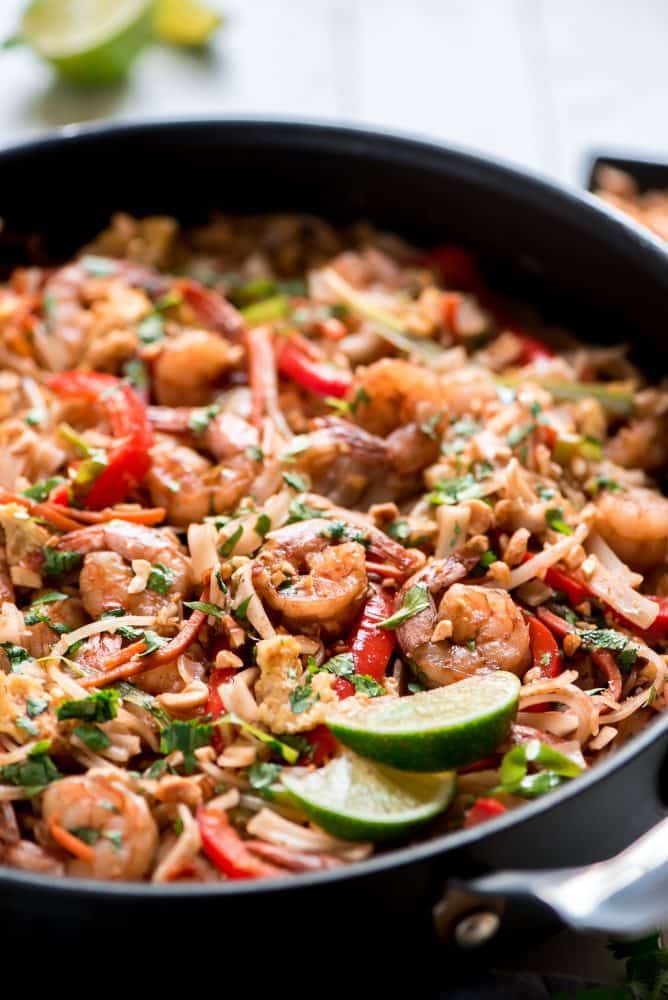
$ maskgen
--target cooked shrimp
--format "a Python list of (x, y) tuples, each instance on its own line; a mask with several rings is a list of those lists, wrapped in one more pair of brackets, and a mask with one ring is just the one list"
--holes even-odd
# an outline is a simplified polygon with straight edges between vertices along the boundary
[[(180, 549), (176, 540), (170, 533), (120, 520), (113, 520), (105, 523), (92, 525), (69, 533), (59, 538), (56, 548), (86, 554), (80, 576), (80, 590), (84, 607), (92, 618), (99, 618), (103, 612), (114, 607), (121, 607), (133, 614), (154, 614), (170, 599), (178, 595), (187, 595), (192, 585), (192, 573), (189, 559)], [(152, 565), (163, 564), (171, 573), (166, 596), (147, 588), (130, 594), (128, 588), (134, 576), (130, 564), (136, 560), (141, 560)]]
[(154, 367), (154, 389), (159, 403), (169, 406), (188, 405), (196, 406), (210, 402), (212, 392), (227, 372), (240, 361), (241, 349), (225, 340), (222, 336), (202, 330), (189, 329), (165, 340)]
[(376, 436), (346, 420), (335, 417), (325, 417), (314, 420), (314, 428), (308, 435), (309, 447), (298, 459), (298, 467), (309, 475), (313, 490), (343, 505), (355, 503), (367, 490), (369, 486), (387, 477), (387, 448), (382, 438)]
[(641, 571), (663, 564), (668, 556), (668, 499), (654, 490), (640, 487), (631, 487), (623, 491), (602, 493), (596, 502), (597, 510), (596, 528), (619, 557), (633, 568)]
[[(50, 785), (44, 794), (42, 809), (47, 828), (53, 840), (61, 846), (67, 845), (70, 837), (79, 842), (82, 848), (79, 855), (68, 859), (66, 863), (68, 875), (112, 880), (141, 879), (151, 867), (158, 844), (158, 829), (145, 800), (130, 790), (114, 772), (99, 772), (67, 777)], [(85, 842), (77, 833), (86, 830)]]
[(661, 469), (668, 463), (668, 424), (665, 417), (649, 417), (629, 422), (628, 426), (623, 426), (609, 442), (606, 448), (606, 454), (614, 463), (627, 468), (640, 468), (649, 472)]
[[(499, 669), (520, 673), (528, 664), (530, 654), (528, 629), (520, 610), (504, 590), (457, 583), (468, 572), (466, 563), (456, 556), (430, 564), (406, 582), (402, 594), (421, 581), (429, 590), (429, 607), (404, 623), (397, 631), (398, 642), (405, 656), (413, 662), (430, 687), (444, 686), (474, 674)], [(437, 593), (444, 593), (437, 610), (435, 599)]]
[[(50, 626), (61, 625), (68, 630), (74, 630), (83, 625), (85, 621), (84, 609), (78, 596), (36, 606), (35, 611), (47, 620), (38, 622), (26, 628), (27, 639), (25, 644), (32, 656), (38, 658), (47, 654), (60, 635)], [(39, 590), (34, 596), (36, 600), (43, 594)]]
[(362, 369), (355, 379), (352, 392), (359, 401), (356, 410), (356, 419), (371, 433), (385, 435), (407, 423), (417, 420), (424, 421), (443, 410), (442, 393), (438, 376), (428, 369), (400, 359), (386, 358)]
[(312, 627), (319, 623), (328, 633), (341, 631), (352, 620), (363, 601), (367, 586), (364, 546), (357, 541), (342, 540), (337, 544), (329, 532), (327, 522), (319, 519), (312, 519), (289, 525), (269, 534), (264, 547), (254, 564), (252, 578), (260, 596), (290, 624), (300, 628)]
[(244, 452), (237, 455), (223, 466), (213, 465), (203, 456), (191, 448), (168, 441), (160, 441), (151, 450), (152, 464), (145, 481), (154, 503), (165, 508), (168, 520), (177, 525), (186, 525), (203, 520), (206, 516), (223, 513), (235, 509), (243, 497), (247, 495), (255, 475), (256, 468), (252, 458)]

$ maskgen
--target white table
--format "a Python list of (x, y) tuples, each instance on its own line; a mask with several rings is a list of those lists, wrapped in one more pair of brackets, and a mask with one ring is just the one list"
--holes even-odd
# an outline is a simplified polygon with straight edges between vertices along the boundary
[[(52, 73), (25, 48), (0, 53), (0, 143), (69, 123), (106, 118), (170, 117), (201, 114), (268, 113), (351, 120), (417, 132), (500, 156), (570, 182), (582, 183), (588, 151), (611, 146), (668, 157), (668, 58), (668, 3), (661, 0), (500, 0), (246, 0), (218, 0), (228, 20), (205, 56), (156, 46), (141, 55), (127, 84), (107, 91), (80, 92), (53, 80)], [(611, 972), (602, 942), (566, 935), (534, 958), (539, 966), (595, 976)], [(0, 38), (12, 35), (24, 0), (0, 0)]]
[[(345, 119), (420, 132), (501, 156), (572, 182), (581, 182), (587, 150), (612, 145), (668, 156), (668, 61), (665, 54), (668, 35), (668, 4), (663, 0), (476, 0), (249, 0), (216, 0), (227, 15), (227, 24), (205, 57), (156, 47), (141, 56), (128, 84), (111, 91), (84, 94), (52, 81), (50, 72), (26, 49), (14, 49), (0, 54), (0, 142), (71, 122), (107, 117), (175, 116), (188, 114), (266, 112)], [(11, 35), (24, 0), (1, 0), (0, 35)]]

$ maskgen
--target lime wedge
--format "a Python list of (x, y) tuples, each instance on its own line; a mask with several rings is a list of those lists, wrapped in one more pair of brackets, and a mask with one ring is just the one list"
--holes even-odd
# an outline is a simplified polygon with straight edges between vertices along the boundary
[(416, 771), (435, 771), (458, 768), (482, 758), (494, 751), (507, 735), (517, 709), (520, 681), (513, 673), (498, 671), (469, 678), (451, 685), (400, 698), (381, 698), (362, 705), (349, 698), (328, 715), (326, 723), (340, 742), (364, 756), (398, 768)]
[(382, 765), (378, 765), (350, 753), (345, 753), (318, 770), (305, 772), (294, 769), (284, 769), (281, 780), (309, 818), (335, 837), (352, 840), (380, 840), (395, 839), (424, 824), (448, 807), (454, 795), (456, 777), (450, 773), (427, 775), (397, 771)]
[(83, 85), (102, 85), (111, 83), (124, 76), (137, 53), (151, 36), (153, 0), (32, 0), (22, 18), (21, 35), (36, 52), (55, 67), (62, 76), (75, 83)]
[(154, 30), (158, 38), (173, 45), (196, 47), (204, 45), (222, 21), (221, 15), (199, 0), (156, 0), (154, 19)]

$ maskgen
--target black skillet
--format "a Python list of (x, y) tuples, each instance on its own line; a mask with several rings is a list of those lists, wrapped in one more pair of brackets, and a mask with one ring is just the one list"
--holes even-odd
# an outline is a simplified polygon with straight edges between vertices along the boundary
[[(428, 246), (447, 239), (464, 243), (480, 255), (489, 282), (538, 305), (546, 316), (566, 323), (585, 340), (596, 342), (632, 341), (637, 359), (657, 377), (666, 371), (668, 356), (668, 259), (657, 241), (587, 195), (555, 185), (499, 163), (431, 143), (359, 129), (277, 121), (214, 120), (77, 128), (0, 152), (0, 214), (6, 223), (0, 246), (0, 266), (24, 262), (37, 249), (20, 235), (38, 232), (44, 237), (39, 253), (63, 259), (105, 225), (112, 211), (173, 214), (185, 221), (202, 221), (212, 209), (237, 212), (306, 210), (340, 223), (364, 217)], [(432, 936), (430, 911), (449, 879), (475, 879), (473, 891), (524, 899), (525, 907), (506, 910), (500, 921), (521, 929), (523, 941), (537, 923), (541, 897), (572, 926), (640, 931), (668, 917), (668, 872), (663, 845), (668, 839), (664, 830), (601, 879), (593, 872), (576, 882), (544, 874), (544, 870), (587, 866), (616, 854), (664, 818), (668, 716), (657, 720), (615, 755), (572, 783), (487, 825), (387, 851), (355, 866), (273, 882), (162, 886), (58, 880), (0, 868), (0, 913), (5, 943), (11, 930), (40, 943), (62, 941), (67, 951), (92, 939), (95, 954), (122, 941), (157, 947), (167, 960), (171, 941), (208, 943), (236, 958), (253, 941), (255, 974), (262, 968), (268, 940), (278, 945), (335, 928), (345, 942), (429, 940)], [(460, 926), (458, 940), (470, 943), (489, 936), (498, 921), (489, 916)], [(462, 905), (480, 911), (482, 903), (470, 900)]]

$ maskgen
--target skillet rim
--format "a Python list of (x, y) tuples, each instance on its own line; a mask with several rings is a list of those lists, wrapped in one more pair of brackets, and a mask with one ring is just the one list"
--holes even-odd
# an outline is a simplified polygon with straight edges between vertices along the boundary
[[(619, 246), (630, 257), (635, 250), (644, 259), (640, 262), (668, 288), (668, 252), (660, 239), (588, 192), (497, 158), (405, 132), (332, 121), (279, 116), (223, 115), (211, 117), (149, 118), (122, 122), (70, 125), (42, 136), (14, 142), (0, 149), (0, 173), (4, 162), (36, 155), (59, 146), (75, 155), (77, 146), (115, 137), (119, 141), (142, 134), (181, 132), (187, 145), (187, 131), (244, 133), (250, 142), (255, 131), (266, 144), (286, 145), (298, 150), (302, 141), (325, 152), (334, 148), (355, 155), (392, 158), (396, 162), (421, 162), (426, 166), (449, 160), (451, 172), (465, 173), (469, 180), (490, 187), (509, 189), (528, 204), (547, 199), (587, 230), (599, 229), (599, 236), (611, 247)], [(276, 879), (201, 883), (154, 884), (143, 882), (110, 882), (30, 873), (0, 865), (0, 888), (14, 885), (53, 895), (163, 900), (247, 896), (285, 893), (301, 888), (312, 888), (371, 876), (456, 851), (557, 808), (562, 802), (585, 794), (589, 787), (619, 770), (668, 732), (668, 711), (606, 760), (550, 793), (481, 826), (442, 834), (411, 845), (389, 849), (364, 861), (321, 872), (295, 874)]]

